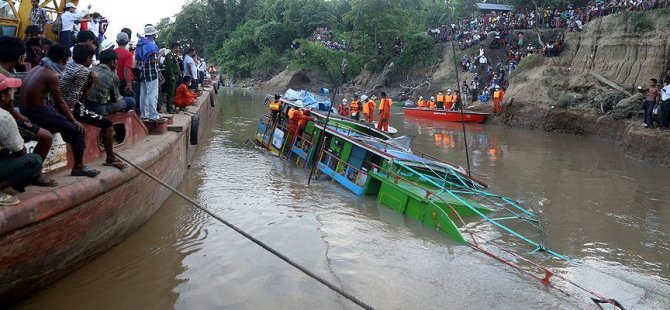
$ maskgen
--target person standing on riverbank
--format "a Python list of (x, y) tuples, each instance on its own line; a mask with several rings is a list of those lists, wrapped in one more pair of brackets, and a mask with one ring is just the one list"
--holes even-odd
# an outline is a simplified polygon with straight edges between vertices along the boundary
[(382, 97), (379, 108), (380, 112), (380, 120), (378, 124), (378, 129), (383, 131), (388, 132), (390, 118), (391, 108), (393, 103), (391, 99), (387, 97), (386, 92), (382, 92), (381, 95)]
[(670, 123), (670, 78), (664, 78), (664, 86), (661, 90), (661, 96), (660, 119), (660, 124), (661, 128), (665, 129), (669, 129)]
[(195, 81), (197, 78), (197, 70), (196, 63), (194, 59), (195, 55), (195, 49), (192, 47), (187, 49), (183, 59), (184, 71), (184, 77), (190, 76), (192, 80), (191, 87), (192, 89), (197, 90), (197, 82)]
[(495, 86), (495, 90), (493, 93), (493, 111), (495, 115), (498, 115), (501, 111), (501, 103), (503, 99), (505, 93), (503, 89), (498, 85)]
[(647, 96), (643, 103), (644, 115), (644, 126), (647, 128), (653, 128), (653, 122), (654, 124), (653, 115), (653, 111), (657, 104), (659, 98), (658, 94), (659, 94), (658, 80), (653, 77), (650, 81), (650, 85), (647, 92)]

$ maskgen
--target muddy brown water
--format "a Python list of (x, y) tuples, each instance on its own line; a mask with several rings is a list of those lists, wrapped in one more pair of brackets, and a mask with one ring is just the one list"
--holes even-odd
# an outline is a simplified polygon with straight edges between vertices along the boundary
[[(548, 288), (381, 205), (370, 197), (357, 197), (335, 183), (321, 180), (306, 186), (308, 172), (269, 155), (246, 141), (253, 138), (264, 94), (248, 90), (222, 89), (219, 99), (222, 116), (179, 189), (258, 238), (379, 309), (595, 309), (586, 296), (573, 288), (560, 285), (570, 296)], [(525, 201), (541, 214), (547, 243), (553, 249), (574, 259), (576, 266), (539, 254), (528, 256), (552, 267), (570, 279), (620, 300), (629, 309), (670, 309), (670, 171), (624, 158), (612, 143), (581, 137), (522, 130), (486, 125), (468, 125), (468, 138), (475, 175), (491, 185), (491, 191)], [(352, 304), (174, 196), (147, 223), (125, 241), (62, 280), (19, 303), (15, 309), (354, 309)], [(404, 118), (400, 107), (395, 108), (392, 123), (400, 132), (414, 137), (413, 148), (465, 166), (461, 125)]]

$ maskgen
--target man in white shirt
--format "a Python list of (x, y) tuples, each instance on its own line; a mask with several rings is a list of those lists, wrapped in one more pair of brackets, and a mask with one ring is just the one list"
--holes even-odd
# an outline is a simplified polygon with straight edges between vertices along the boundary
[[(40, 156), (36, 154), (28, 154), (16, 122), (10, 113), (3, 109), (0, 110), (0, 206), (15, 205), (20, 202), (14, 195), (24, 191), (26, 187), (38, 179), (41, 173), (42, 165), (42, 160)], [(0, 100), (3, 105), (7, 104), (11, 100), (11, 96), (14, 90), (20, 87), (22, 83), (20, 79), (8, 78), (0, 73)]]
[(669, 129), (670, 123), (670, 79), (666, 78), (663, 82), (664, 86), (661, 90), (661, 96), (660, 117), (661, 121), (660, 123), (662, 129)]
[[(84, 16), (88, 14), (88, 10), (86, 10), (79, 12), (76, 11), (76, 7), (73, 2), (68, 2), (65, 6), (65, 10), (61, 17), (62, 23), (62, 27), (59, 40), (59, 43), (69, 48), (73, 46), (72, 40), (76, 22), (80, 22)], [(90, 4), (89, 7), (90, 10)]]

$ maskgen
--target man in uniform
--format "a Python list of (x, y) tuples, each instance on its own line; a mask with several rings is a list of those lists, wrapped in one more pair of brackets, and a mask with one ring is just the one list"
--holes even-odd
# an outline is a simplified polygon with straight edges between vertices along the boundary
[(495, 115), (498, 115), (501, 111), (501, 106), (500, 106), (504, 96), (504, 92), (499, 85), (497, 85), (493, 94), (493, 110)]
[(418, 99), (417, 103), (417, 107), (421, 108), (425, 108), (426, 106), (426, 102), (422, 96), (421, 95)]
[(360, 99), (364, 102), (363, 107), (364, 116), (365, 118), (365, 122), (369, 124), (372, 124), (374, 120), (374, 110), (376, 106), (376, 104), (373, 98), (369, 98), (365, 95), (363, 95)]
[(350, 105), (351, 118), (354, 120), (360, 120), (360, 113), (361, 107), (359, 99), (357, 95), (353, 95), (353, 100)]
[(282, 95), (276, 94), (274, 96), (274, 100), (268, 104), (269, 109), (271, 113), (271, 120), (272, 124), (278, 124), (279, 120), (279, 114), (281, 110), (282, 105), (280, 100), (281, 96)]
[(176, 42), (171, 44), (171, 51), (167, 54), (165, 62), (165, 81), (164, 88), (166, 93), (167, 101), (167, 111), (171, 114), (175, 112), (174, 107), (174, 99), (175, 97), (177, 84), (180, 83), (180, 71), (179, 62), (180, 44)]
[(381, 130), (388, 132), (389, 123), (390, 119), (390, 115), (392, 104), (393, 104), (391, 99), (387, 97), (387, 93), (383, 92), (381, 94), (382, 97), (379, 108), (380, 112), (380, 121), (378, 124), (378, 129)]

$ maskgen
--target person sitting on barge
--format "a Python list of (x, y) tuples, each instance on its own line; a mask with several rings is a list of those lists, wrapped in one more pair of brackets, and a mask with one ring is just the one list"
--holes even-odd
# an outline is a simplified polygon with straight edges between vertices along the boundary
[(85, 107), (89, 110), (101, 116), (105, 116), (120, 112), (126, 112), (134, 109), (136, 104), (133, 97), (123, 97), (120, 92), (120, 81), (116, 73), (118, 62), (118, 55), (112, 50), (105, 50), (100, 53), (100, 63), (91, 70), (97, 75), (99, 82), (97, 86), (94, 86), (88, 99), (86, 100)]
[[(190, 90), (190, 87), (193, 79), (189, 76), (185, 76), (182, 81), (182, 82), (176, 90), (176, 95), (174, 99), (174, 103), (177, 108), (182, 109), (187, 108), (185, 107), (194, 105), (198, 97), (198, 94)], [(270, 110), (273, 112), (273, 122), (276, 121), (277, 116), (274, 115), (274, 111)], [(277, 115), (280, 113), (277, 111)]]
[[(12, 91), (9, 101), (0, 103), (0, 107), (8, 112), (13, 117), (17, 124), (20, 133), (24, 141), (28, 141), (35, 140), (37, 144), (34, 149), (34, 153), (38, 154), (44, 162), (52, 145), (53, 138), (52, 134), (48, 131), (30, 122), (28, 118), (17, 111), (14, 106), (14, 96)], [(20, 39), (13, 37), (4, 36), (0, 38), (0, 73), (9, 78), (13, 77), (11, 73), (19, 63), (21, 56), (27, 51)], [(56, 187), (58, 184), (55, 180), (47, 178), (42, 175), (36, 180), (35, 185), (39, 186)]]
[[(48, 57), (43, 59), (41, 64), (29, 72), (24, 79), (21, 91), (21, 113), (27, 117), (31, 122), (53, 133), (60, 133), (65, 141), (71, 146), (74, 163), (71, 175), (76, 176), (85, 176), (94, 177), (98, 175), (98, 171), (84, 166), (83, 159), (85, 147), (85, 128), (76, 120), (62, 96), (59, 87), (59, 78), (70, 56), (69, 48), (60, 44), (56, 44), (49, 50)], [(48, 94), (53, 98), (53, 104), (47, 103)]]
[[(42, 165), (43, 161), (39, 155), (27, 153), (22, 137), (19, 133), (19, 129), (16, 122), (10, 113), (0, 108), (0, 192), (0, 206), (17, 205), (21, 201), (13, 195), (25, 191), (25, 187), (38, 180), (41, 175)], [(12, 92), (22, 84), (21, 80), (8, 77), (0, 73), (0, 103), (4, 106), (8, 104), (12, 101)]]
[[(75, 119), (86, 124), (100, 128), (103, 133), (103, 143), (107, 158), (104, 165), (114, 167), (120, 169), (124, 169), (128, 166), (115, 156), (113, 149), (113, 139), (114, 133), (113, 124), (111, 120), (87, 109), (82, 102), (86, 102), (91, 93), (93, 88), (99, 86), (99, 79), (98, 75), (88, 69), (93, 62), (93, 57), (96, 51), (90, 44), (80, 43), (74, 47), (72, 59), (66, 66), (60, 80), (60, 89), (64, 99), (73, 112)], [(85, 174), (85, 176), (92, 176), (92, 174)]]

